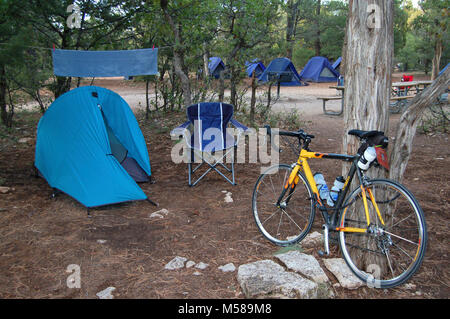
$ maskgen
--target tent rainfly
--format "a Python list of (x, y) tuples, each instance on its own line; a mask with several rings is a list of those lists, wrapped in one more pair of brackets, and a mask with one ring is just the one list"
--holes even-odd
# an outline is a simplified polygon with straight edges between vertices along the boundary
[(277, 78), (281, 79), (280, 84), (282, 86), (303, 86), (308, 85), (300, 80), (301, 78), (294, 66), (292, 62), (287, 58), (277, 58), (271, 61), (259, 78), (259, 81), (263, 82), (267, 82)]
[(250, 62), (247, 61), (245, 62), (246, 70), (248, 77), (252, 77), (254, 71), (255, 73), (255, 77), (258, 78), (266, 68), (262, 62), (258, 59), (255, 59)]
[(303, 69), (300, 74), (301, 79), (305, 81), (318, 82), (334, 82), (338, 80), (340, 74), (333, 67), (330, 63), (327, 58), (318, 56), (317, 56), (310, 59)]
[(217, 79), (220, 78), (220, 72), (224, 70), (225, 70), (225, 65), (220, 57), (211, 57), (209, 60), (208, 66), (209, 74)]

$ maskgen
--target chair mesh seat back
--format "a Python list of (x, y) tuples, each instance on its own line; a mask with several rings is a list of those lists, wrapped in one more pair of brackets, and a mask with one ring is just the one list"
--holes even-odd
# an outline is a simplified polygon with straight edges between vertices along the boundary
[(194, 127), (194, 130), (191, 139), (191, 145), (192, 147), (201, 151), (211, 152), (223, 150), (234, 144), (233, 136), (226, 134), (227, 126), (233, 115), (233, 106), (229, 104), (216, 102), (204, 102), (189, 106), (187, 109), (187, 117)]

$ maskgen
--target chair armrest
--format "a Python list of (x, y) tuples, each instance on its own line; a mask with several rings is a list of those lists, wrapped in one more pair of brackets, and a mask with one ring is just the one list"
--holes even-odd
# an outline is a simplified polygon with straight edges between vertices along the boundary
[(173, 137), (177, 137), (182, 138), (185, 134), (187, 130), (188, 132), (187, 128), (191, 123), (192, 122), (188, 121), (175, 128), (170, 132), (170, 135)]
[(230, 121), (234, 126), (240, 130), (242, 130), (244, 132), (250, 129), (238, 121), (234, 119), (231, 119)]

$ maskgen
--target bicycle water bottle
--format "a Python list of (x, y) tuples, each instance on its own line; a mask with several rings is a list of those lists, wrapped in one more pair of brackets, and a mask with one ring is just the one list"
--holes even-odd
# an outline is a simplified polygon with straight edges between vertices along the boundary
[(335, 180), (332, 189), (330, 190), (330, 194), (329, 199), (331, 200), (327, 200), (328, 205), (330, 206), (334, 206), (334, 204), (337, 200), (338, 196), (340, 192), (343, 188), (345, 183), (345, 178), (344, 180), (343, 176), (338, 176)]
[(364, 153), (360, 158), (358, 162), (358, 167), (363, 170), (367, 170), (372, 162), (376, 157), (376, 151), (374, 147), (367, 147), (367, 148)]
[(329, 196), (329, 190), (323, 175), (320, 173), (315, 173), (314, 175), (314, 179), (317, 185), (317, 187), (319, 191), (320, 198), (323, 200), (328, 200)]

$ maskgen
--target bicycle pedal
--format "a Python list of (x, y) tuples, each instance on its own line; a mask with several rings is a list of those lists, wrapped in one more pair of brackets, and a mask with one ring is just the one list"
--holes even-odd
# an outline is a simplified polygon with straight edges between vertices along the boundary
[(318, 250), (318, 253), (320, 257), (328, 256), (330, 254), (328, 253), (327, 253), (321, 250)]

